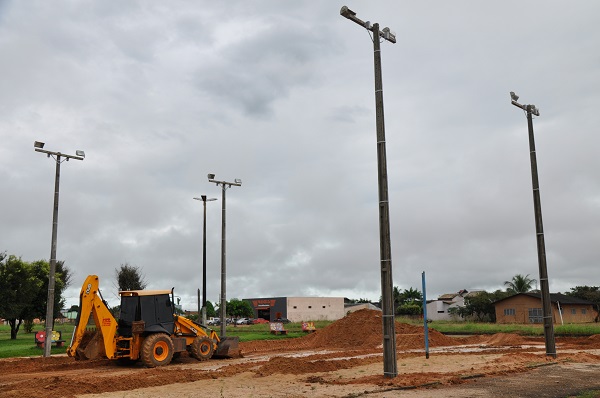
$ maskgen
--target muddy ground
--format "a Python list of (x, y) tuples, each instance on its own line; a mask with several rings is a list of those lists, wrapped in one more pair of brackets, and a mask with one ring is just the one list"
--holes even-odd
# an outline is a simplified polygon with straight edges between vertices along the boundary
[(544, 338), (526, 338), (511, 334), (498, 334), (490, 336), (448, 337), (433, 330), (429, 331), (430, 357), (425, 358), (423, 328), (405, 324), (396, 323), (397, 343), (398, 378), (383, 378), (381, 312), (364, 310), (352, 314), (312, 334), (296, 339), (240, 343), (243, 357), (199, 362), (184, 354), (168, 366), (150, 369), (141, 366), (123, 367), (111, 360), (79, 361), (63, 356), (0, 360), (0, 396), (25, 398), (36, 397), (179, 397), (196, 396), (219, 397), (392, 397), (568, 397), (585, 390), (600, 390), (600, 335), (582, 338), (557, 338), (557, 359), (545, 356)]

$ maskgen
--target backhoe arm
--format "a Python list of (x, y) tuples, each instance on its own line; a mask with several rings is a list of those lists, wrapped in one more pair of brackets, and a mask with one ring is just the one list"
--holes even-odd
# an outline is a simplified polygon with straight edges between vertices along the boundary
[(89, 320), (90, 312), (93, 316), (97, 331), (101, 332), (105, 355), (109, 358), (113, 358), (115, 354), (115, 348), (114, 339), (117, 327), (117, 322), (102, 299), (99, 293), (99, 278), (95, 275), (89, 275), (86, 279), (82, 287), (80, 294), (80, 298), (79, 313), (77, 318), (70, 345), (67, 350), (68, 357), (76, 357), (77, 350), (81, 343)]

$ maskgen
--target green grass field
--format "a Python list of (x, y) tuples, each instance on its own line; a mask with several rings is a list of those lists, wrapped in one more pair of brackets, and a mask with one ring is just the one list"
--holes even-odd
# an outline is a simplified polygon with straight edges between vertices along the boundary
[[(507, 333), (514, 333), (529, 336), (544, 336), (543, 325), (539, 324), (499, 324), (493, 323), (461, 322), (435, 321), (428, 323), (429, 328), (434, 329), (442, 333), (449, 334), (484, 334)], [(587, 323), (585, 324), (576, 324), (554, 325), (554, 331), (556, 336), (589, 336), (595, 334), (600, 334), (600, 323)], [(422, 326), (422, 322), (419, 323), (414, 321), (398, 318), (399, 321)]]
[[(43, 349), (37, 347), (35, 343), (35, 333), (44, 330), (44, 325), (35, 325), (32, 333), (27, 333), (20, 327), (16, 340), (10, 340), (10, 326), (6, 325), (0, 325), (0, 358), (20, 357), (39, 356), (43, 355)], [(65, 346), (59, 348), (52, 346), (51, 354), (62, 354), (66, 353), (66, 346), (69, 344), (74, 326), (69, 324), (57, 324), (54, 330), (61, 331), (62, 335), (62, 339), (66, 341)]]
[[(467, 322), (449, 322), (437, 321), (428, 323), (429, 328), (448, 334), (479, 334), (512, 333), (530, 336), (543, 336), (543, 325), (536, 325), (502, 324)], [(43, 356), (43, 350), (36, 346), (34, 340), (35, 332), (43, 330), (43, 325), (35, 325), (33, 333), (26, 333), (21, 327), (16, 340), (10, 340), (10, 327), (6, 325), (0, 325), (0, 358), (39, 356)], [(306, 334), (302, 329), (301, 323), (290, 323), (285, 325), (285, 329), (289, 331), (287, 335), (274, 335), (270, 333), (269, 324), (234, 326), (228, 326), (226, 332), (228, 337), (239, 337), (241, 342), (259, 340), (275, 340), (302, 337)], [(600, 333), (600, 322), (591, 324), (581, 324), (555, 325), (555, 336), (587, 336)], [(55, 330), (61, 331), (62, 339), (66, 341), (65, 346), (60, 348), (52, 347), (52, 354), (64, 354), (70, 341), (74, 326), (70, 324), (57, 324)], [(422, 322), (400, 317), (398, 321), (422, 326)], [(333, 322), (327, 321), (316, 321), (315, 325), (317, 329), (322, 329)], [(220, 327), (212, 328), (220, 334)]]

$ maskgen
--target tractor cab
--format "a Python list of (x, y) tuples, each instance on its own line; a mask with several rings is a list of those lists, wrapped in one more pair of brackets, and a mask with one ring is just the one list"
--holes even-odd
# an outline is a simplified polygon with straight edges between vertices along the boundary
[(167, 290), (139, 290), (137, 291), (123, 291), (119, 292), (121, 299), (120, 313), (118, 321), (118, 335), (125, 337), (130, 337), (133, 335), (132, 328), (136, 328), (136, 332), (141, 332), (140, 328), (146, 333), (166, 333), (170, 336), (174, 331), (174, 307), (171, 297), (171, 291)]

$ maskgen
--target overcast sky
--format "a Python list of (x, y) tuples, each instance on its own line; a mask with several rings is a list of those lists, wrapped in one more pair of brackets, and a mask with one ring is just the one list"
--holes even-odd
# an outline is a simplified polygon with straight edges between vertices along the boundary
[(345, 4), (361, 18), (395, 30), (397, 43), (382, 42), (382, 59), (394, 286), (421, 289), (421, 272), (426, 271), (428, 298), (462, 289), (497, 289), (518, 273), (539, 279), (537, 258), (527, 124), (524, 112), (510, 104), (509, 91), (516, 91), (522, 104), (536, 104), (541, 114), (534, 121), (542, 207), (551, 292), (566, 291), (577, 285), (600, 285), (597, 256), (600, 249), (600, 167), (598, 127), (600, 123), (600, 3), (593, 1), (346, 1), (66, 1), (0, 1), (0, 249), (29, 261), (50, 258), (55, 163), (33, 149), (34, 140), (46, 142), (45, 149), (71, 154), (84, 149), (86, 160), (63, 162), (61, 170), (57, 256), (75, 273), (66, 304), (77, 304), (80, 287), (87, 274), (99, 274), (101, 290), (112, 305), (117, 303), (115, 270), (125, 262), (141, 268), (150, 289), (174, 289), (186, 309), (197, 309), (196, 296), (202, 281), (202, 203), (191, 198), (205, 194), (220, 200), (207, 203), (208, 300), (218, 301), (220, 289), (221, 189), (206, 179), (213, 172), (218, 180), (242, 179), (244, 185), (227, 190), (227, 298), (287, 296), (338, 296), (379, 300), (380, 278), (373, 47), (369, 32), (338, 14)]

